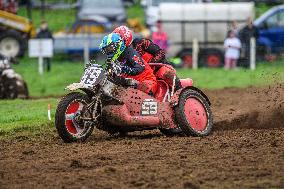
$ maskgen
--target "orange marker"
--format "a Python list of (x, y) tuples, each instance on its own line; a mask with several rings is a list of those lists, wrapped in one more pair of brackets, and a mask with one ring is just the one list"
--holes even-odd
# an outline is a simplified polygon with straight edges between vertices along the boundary
[(48, 120), (51, 121), (51, 106), (52, 105), (48, 104)]

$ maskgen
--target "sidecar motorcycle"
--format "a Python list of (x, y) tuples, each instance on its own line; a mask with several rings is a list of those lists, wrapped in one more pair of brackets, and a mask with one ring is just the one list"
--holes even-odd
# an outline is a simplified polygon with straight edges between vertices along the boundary
[(137, 81), (132, 79), (127, 79), (120, 77), (110, 69), (104, 69), (101, 65), (95, 64), (88, 65), (85, 69), (85, 72), (82, 77), (80, 83), (74, 83), (66, 87), (71, 91), (80, 90), (83, 92), (72, 92), (63, 97), (59, 103), (56, 112), (55, 121), (55, 125), (59, 135), (65, 142), (82, 141), (86, 140), (91, 134), (94, 128), (106, 131), (111, 134), (145, 130), (158, 129), (165, 135), (172, 135), (174, 130), (181, 130), (182, 134), (188, 136), (207, 136), (212, 130), (213, 121), (209, 99), (203, 92), (192, 85), (193, 81), (190, 79), (181, 79), (182, 88), (176, 90), (175, 85), (170, 86), (167, 82), (169, 75), (174, 75), (173, 79), (175, 80), (175, 70), (169, 65), (154, 63), (149, 64), (155, 70), (159, 70), (159, 67), (168, 66), (172, 73), (167, 73), (158, 77), (158, 88), (154, 95), (149, 95), (137, 89)]
[(0, 99), (11, 99), (20, 98), (25, 99), (29, 97), (27, 85), (26, 83), (21, 76), (12, 69), (11, 64), (16, 62), (13, 59), (5, 57), (1, 55), (0, 56)]

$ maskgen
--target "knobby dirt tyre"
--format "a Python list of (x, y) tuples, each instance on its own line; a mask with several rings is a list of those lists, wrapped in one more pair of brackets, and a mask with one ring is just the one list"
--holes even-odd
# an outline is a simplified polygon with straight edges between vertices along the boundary
[(87, 95), (77, 92), (72, 92), (63, 97), (59, 103), (57, 107), (55, 118), (55, 124), (57, 131), (59, 135), (63, 140), (65, 142), (73, 142), (77, 141), (82, 142), (86, 140), (91, 134), (94, 128), (94, 125), (91, 125), (86, 128), (83, 129), (82, 134), (80, 134), (78, 130), (77, 131), (79, 125), (80, 126), (84, 125), (84, 123), (78, 123), (74, 121), (74, 117), (72, 118), (76, 114), (81, 112), (84, 105), (88, 104), (90, 100), (87, 96)]

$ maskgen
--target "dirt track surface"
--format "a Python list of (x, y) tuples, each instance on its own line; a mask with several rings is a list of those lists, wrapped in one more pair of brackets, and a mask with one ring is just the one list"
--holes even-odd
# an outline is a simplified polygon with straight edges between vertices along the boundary
[(65, 144), (57, 136), (55, 132), (33, 136), (19, 136), (11, 140), (7, 139), (0, 141), (0, 188), (80, 188), (84, 189), (93, 188), (188, 188), (192, 189), (201, 188), (284, 188), (284, 85), (277, 85), (272, 87), (240, 89), (226, 89), (207, 92), (212, 101), (215, 126), (214, 132), (209, 136), (204, 138), (188, 137), (165, 137), (157, 131), (137, 132), (125, 137), (118, 137), (110, 136), (103, 132), (95, 131), (91, 138), (85, 143)]

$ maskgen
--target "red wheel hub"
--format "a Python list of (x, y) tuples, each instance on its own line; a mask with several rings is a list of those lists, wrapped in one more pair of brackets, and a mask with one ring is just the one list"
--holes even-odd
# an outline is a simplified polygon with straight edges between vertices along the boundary
[(192, 64), (192, 55), (184, 55), (182, 59), (185, 66), (190, 66), (191, 68)]
[(202, 132), (203, 131), (207, 128), (208, 117), (207, 116), (206, 109), (202, 103), (197, 99), (193, 97), (189, 97), (186, 101), (184, 107), (184, 111), (186, 118), (190, 125), (194, 130)]
[(74, 135), (78, 134), (82, 131), (81, 130), (76, 123), (74, 119), (75, 115), (81, 111), (83, 107), (83, 104), (80, 102), (75, 102), (77, 101), (70, 103), (66, 111), (65, 116), (65, 124), (68, 131), (69, 132)]
[(207, 63), (209, 67), (218, 67), (221, 63), (220, 58), (216, 55), (208, 55), (207, 59)]

